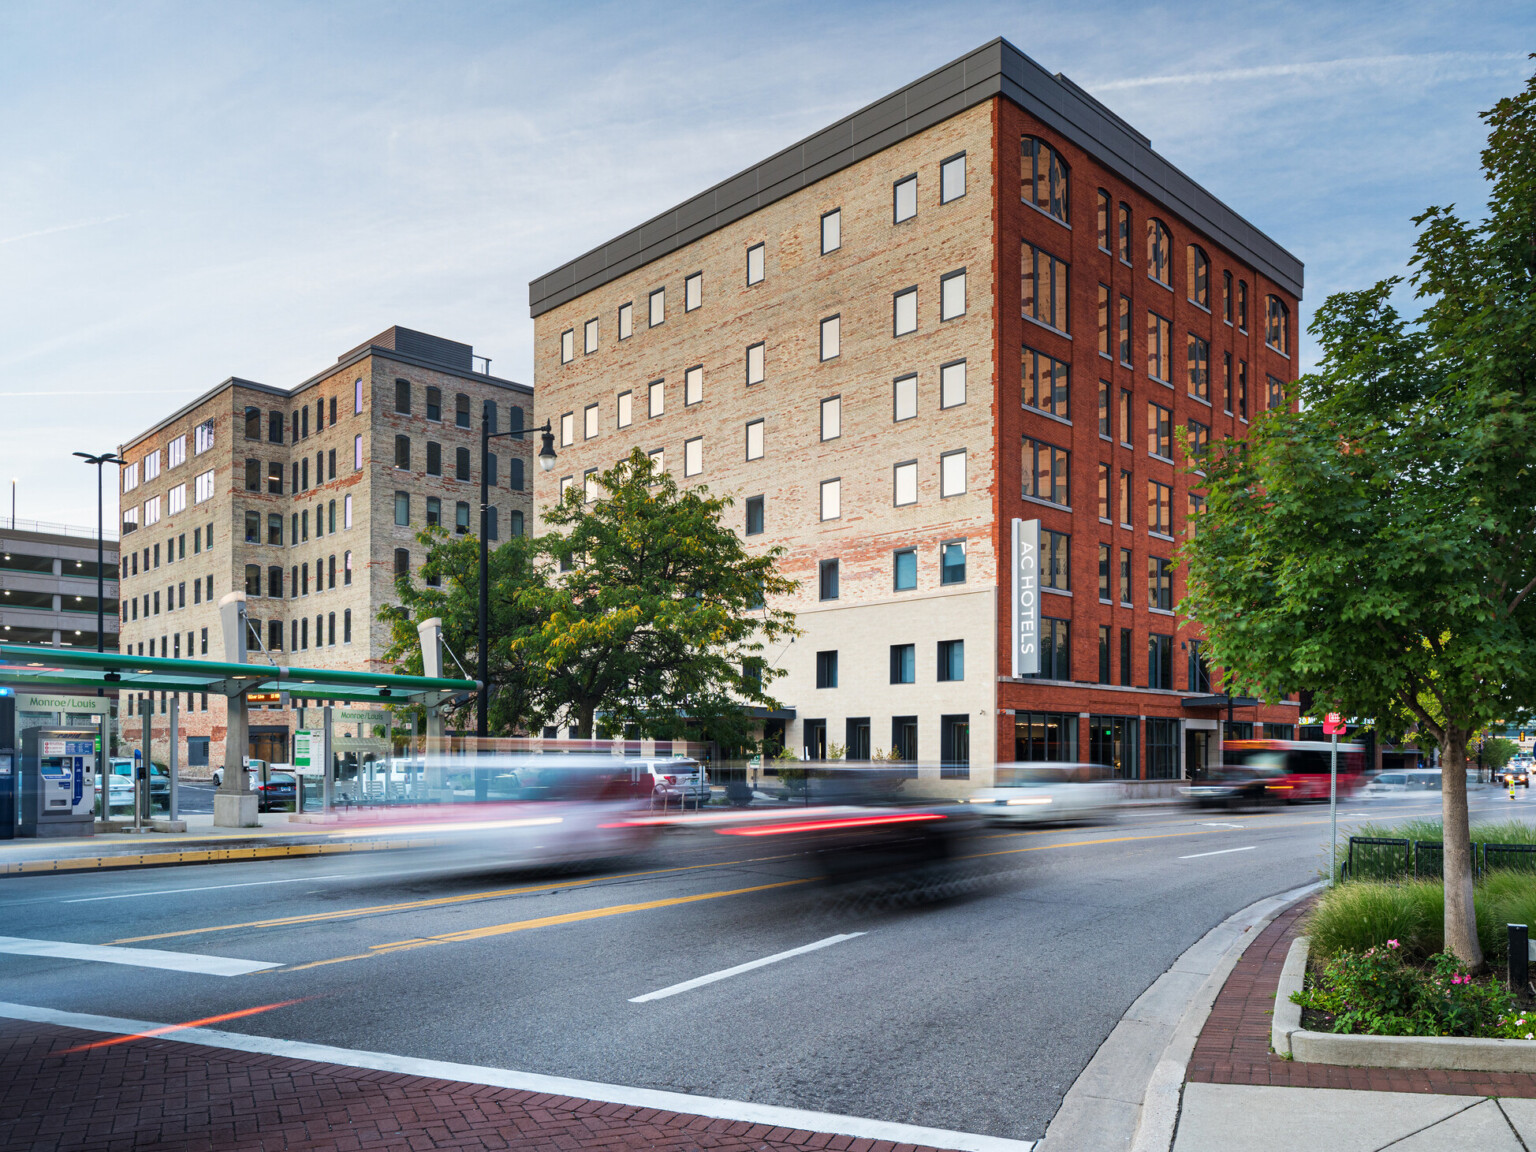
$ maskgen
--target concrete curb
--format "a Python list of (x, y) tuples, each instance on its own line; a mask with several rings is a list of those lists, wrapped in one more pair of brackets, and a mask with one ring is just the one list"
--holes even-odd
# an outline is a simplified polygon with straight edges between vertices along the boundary
[[(1292, 943), (1277, 988), (1272, 1040), (1276, 1051), (1300, 1062), (1359, 1067), (1526, 1073), (1536, 1072), (1536, 1041), (1486, 1038), (1358, 1035), (1316, 1032), (1302, 1029), (1300, 1006), (1290, 1003), (1290, 993), (1302, 990), (1309, 945), (1306, 937), (1299, 937)], [(1282, 1031), (1282, 1008), (1286, 1009), (1287, 1023), (1294, 1011), (1294, 1023)]]
[(126, 852), (112, 855), (22, 860), (0, 863), (0, 878), (28, 875), (74, 873), (116, 869), (219, 863), (292, 857), (316, 856), (427, 847), (440, 843), (431, 839), (400, 839), (371, 841), (306, 843), (244, 847), (201, 847), (159, 852), (138, 853)]
[(1069, 1090), (1036, 1152), (1127, 1149), (1137, 1152), (1165, 1152), (1171, 1145), (1179, 1113), (1185, 1069), (1218, 993), (1248, 945), (1282, 911), (1323, 886), (1318, 882), (1260, 900), (1223, 920), (1189, 949), (1135, 1001)]

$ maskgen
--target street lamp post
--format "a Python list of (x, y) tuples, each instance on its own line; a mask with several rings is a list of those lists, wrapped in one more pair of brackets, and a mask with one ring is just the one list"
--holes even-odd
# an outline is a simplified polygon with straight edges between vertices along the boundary
[(553, 429), (548, 419), (541, 428), (512, 430), (494, 433), (490, 431), (491, 402), (487, 401), (482, 412), (479, 556), (478, 579), (478, 687), (476, 707), (477, 737), (488, 738), (488, 538), (489, 516), (488, 449), (490, 439), (512, 437), (520, 440), (528, 430), (543, 436), (538, 458), (541, 470), (548, 472), (556, 460)]
[(97, 652), (104, 652), (104, 579), (103, 566), (104, 556), (103, 533), (103, 505), (102, 466), (107, 463), (122, 464), (127, 463), (112, 453), (93, 455), (77, 451), (72, 454), (81, 458), (88, 464), (97, 466), (98, 472), (98, 521), (97, 544)]

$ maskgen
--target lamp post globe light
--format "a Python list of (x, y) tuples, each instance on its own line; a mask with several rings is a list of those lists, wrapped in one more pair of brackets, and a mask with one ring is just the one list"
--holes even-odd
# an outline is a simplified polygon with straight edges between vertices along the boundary
[(77, 451), (72, 454), (81, 458), (88, 464), (96, 466), (98, 471), (98, 520), (97, 543), (97, 622), (96, 635), (98, 652), (104, 652), (104, 574), (102, 466), (109, 463), (121, 465), (127, 463), (112, 453), (97, 455)]
[[(482, 410), (480, 510), (478, 580), (478, 659), (477, 674), (479, 682), (476, 705), (476, 736), (482, 738), (488, 737), (488, 535), (489, 522), (488, 451), (490, 440), (496, 438), (515, 438), (521, 440), (528, 431), (539, 432), (542, 438), (538, 461), (542, 471), (549, 472), (557, 459), (552, 426), (549, 420), (540, 428), (490, 432), (492, 404), (487, 401)], [(480, 778), (477, 773), (477, 793)]]

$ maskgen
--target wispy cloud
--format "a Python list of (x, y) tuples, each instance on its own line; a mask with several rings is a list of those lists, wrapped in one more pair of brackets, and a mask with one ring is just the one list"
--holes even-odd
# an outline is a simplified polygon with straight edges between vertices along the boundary
[(1481, 73), (1496, 65), (1516, 66), (1527, 59), (1525, 53), (1485, 53), (1441, 52), (1352, 57), (1321, 61), (1301, 62), (1100, 81), (1091, 84), (1092, 91), (1099, 92), (1176, 85), (1206, 85), (1289, 77), (1312, 78), (1371, 71), (1398, 71), (1410, 67), (1470, 65)]
[(127, 218), (129, 214), (122, 213), (116, 215), (55, 226), (23, 233), (9, 237), (0, 238), (0, 246), (34, 238), (106, 224)]

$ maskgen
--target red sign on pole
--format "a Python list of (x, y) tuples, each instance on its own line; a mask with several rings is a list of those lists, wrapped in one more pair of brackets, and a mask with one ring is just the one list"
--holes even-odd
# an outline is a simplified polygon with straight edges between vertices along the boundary
[(1323, 729), (1325, 735), (1343, 735), (1346, 731), (1346, 722), (1340, 713), (1328, 713), (1325, 718)]

